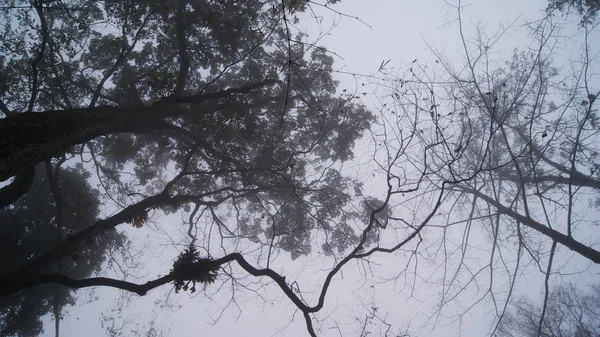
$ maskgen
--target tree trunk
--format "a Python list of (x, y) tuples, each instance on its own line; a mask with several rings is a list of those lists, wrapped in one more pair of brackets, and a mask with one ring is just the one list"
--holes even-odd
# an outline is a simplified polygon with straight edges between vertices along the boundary
[(27, 113), (11, 116), (0, 120), (0, 181), (3, 181), (17, 174), (23, 170), (51, 157), (65, 152), (69, 147), (86, 142), (103, 135), (122, 132), (146, 132), (152, 130), (161, 116), (160, 110), (166, 110), (162, 106), (128, 109), (122, 109), (110, 107), (102, 107), (65, 110)]
[[(148, 107), (138, 107), (120, 108), (103, 106), (99, 107), (27, 113), (9, 116), (0, 120), (0, 181), (4, 181), (25, 169), (66, 151), (69, 147), (86, 142), (103, 135), (124, 132), (145, 133), (161, 127), (161, 122), (170, 117), (186, 114), (211, 113), (224, 109), (246, 109), (282, 99), (282, 97), (262, 97), (251, 103), (218, 103), (197, 104), (209, 101), (214, 101), (235, 95), (248, 93), (254, 90), (281, 82), (276, 79), (266, 79), (243, 86), (210, 93), (203, 93), (187, 96), (174, 96), (163, 99)], [(183, 108), (179, 103), (194, 104), (194, 109)]]

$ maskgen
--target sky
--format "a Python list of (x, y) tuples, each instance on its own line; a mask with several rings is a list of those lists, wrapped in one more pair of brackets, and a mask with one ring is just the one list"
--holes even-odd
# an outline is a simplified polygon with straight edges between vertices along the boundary
[[(357, 77), (346, 73), (380, 76), (377, 71), (383, 61), (390, 60), (388, 68), (395, 67), (399, 69), (416, 59), (426, 61), (432, 60), (431, 48), (441, 53), (450, 60), (458, 61), (463, 53), (456, 25), (456, 12), (445, 1), (431, 0), (343, 0), (332, 9), (348, 16), (341, 16), (335, 12), (315, 6), (316, 14), (323, 17), (321, 24), (307, 14), (301, 16), (300, 27), (309, 32), (309, 40), (322, 32), (327, 32), (318, 42), (336, 55), (334, 67), (339, 70), (335, 77), (341, 82), (340, 88), (354, 89), (358, 82), (367, 81), (370, 93), (361, 101), (369, 107), (376, 107), (374, 94), (379, 94), (376, 80), (366, 77)], [(237, 303), (224, 309), (218, 322), (211, 324), (231, 297), (229, 291), (208, 290), (210, 297), (201, 292), (191, 298), (187, 293), (175, 294), (166, 285), (144, 297), (131, 296), (127, 307), (118, 312), (120, 292), (112, 289), (81, 290), (79, 305), (68, 310), (61, 325), (62, 336), (107, 336), (100, 324), (100, 314), (113, 315), (117, 327), (124, 323), (124, 331), (137, 327), (144, 330), (151, 320), (169, 336), (307, 336), (304, 319), (277, 287), (257, 280), (258, 295), (249, 291), (236, 293)], [(338, 327), (349, 332), (356, 326), (355, 316), (366, 306), (376, 303), (380, 312), (387, 312), (389, 320), (397, 327), (407, 326), (415, 336), (484, 336), (487, 331), (487, 310), (483, 307), (470, 311), (461, 323), (434, 325), (426, 320), (426, 313), (431, 313), (439, 294), (435, 288), (424, 285), (410, 292), (400, 280), (380, 284), (358, 272), (359, 264), (350, 264), (341, 277), (336, 277), (326, 301), (327, 305), (316, 317), (327, 320), (320, 326), (319, 336), (339, 336)], [(468, 36), (474, 33), (473, 26), (479, 22), (485, 30), (495, 31), (499, 25), (514, 23), (517, 29), (524, 22), (539, 19), (547, 1), (499, 0), (463, 0), (465, 29)], [(177, 218), (171, 217), (157, 220), (164, 235), (159, 236), (152, 228), (124, 229), (139, 241), (155, 240), (159, 242), (143, 261), (147, 266), (148, 274), (139, 275), (140, 281), (153, 278), (159, 273), (167, 272), (177, 251), (170, 249), (167, 233), (179, 231)], [(322, 281), (322, 275), (329, 265), (314, 256), (310, 256), (297, 265), (282, 256), (274, 263), (285, 274), (297, 278), (303, 289), (318, 289)], [(510, 56), (514, 48), (526, 45), (528, 40), (520, 29), (509, 32), (498, 44), (496, 52)], [(531, 275), (529, 284), (521, 284), (519, 292), (535, 296), (540, 296), (542, 280), (540, 275)], [(367, 162), (372, 155), (366, 151), (361, 153), (361, 147), (368, 148), (366, 143), (358, 145), (357, 158), (359, 162)], [(377, 260), (393, 274), (396, 267), (393, 259), (385, 257)], [(381, 193), (376, 182), (367, 182), (371, 194)], [(52, 320), (48, 317), (45, 336), (53, 336)], [(358, 164), (355, 175), (363, 175), (370, 167)], [(599, 272), (594, 270), (586, 274), (590, 279)]]

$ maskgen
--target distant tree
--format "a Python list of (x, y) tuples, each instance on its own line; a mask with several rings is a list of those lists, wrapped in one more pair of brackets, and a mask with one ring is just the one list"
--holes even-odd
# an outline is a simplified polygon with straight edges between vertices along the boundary
[[(64, 237), (71, 236), (89, 227), (97, 221), (99, 201), (98, 191), (90, 187), (87, 181), (89, 174), (80, 167), (73, 169), (55, 169), (52, 178), (48, 178), (45, 164), (38, 165), (35, 181), (28, 193), (10, 207), (0, 210), (0, 253), (3, 257), (0, 270), (0, 276), (9, 275), (23, 267), (30, 260), (36, 258), (61, 243)], [(33, 337), (39, 335), (42, 331), (41, 317), (47, 314), (60, 313), (64, 307), (75, 304), (75, 298), (71, 290), (64, 286), (47, 284), (0, 298), (0, 336), (22, 336)], [(45, 270), (62, 274), (75, 278), (85, 278), (101, 270), (110, 250), (125, 249), (126, 238), (113, 230), (90, 242), (86, 247), (49, 265)], [(54, 192), (59, 198), (59, 202), (53, 197)]]
[(532, 337), (536, 336), (549, 337), (595, 337), (600, 336), (600, 287), (596, 285), (590, 287), (587, 292), (572, 284), (566, 284), (552, 289), (547, 298), (545, 310), (545, 319), (540, 327), (540, 320), (544, 309), (531, 303), (530, 299), (524, 298), (511, 305), (511, 309), (503, 318), (498, 330), (497, 337), (511, 337), (515, 336)]
[(582, 18), (582, 23), (588, 23), (593, 21), (597, 16), (598, 12), (600, 9), (600, 0), (549, 0), (548, 11), (558, 10), (563, 11), (568, 11), (571, 9), (575, 10)]

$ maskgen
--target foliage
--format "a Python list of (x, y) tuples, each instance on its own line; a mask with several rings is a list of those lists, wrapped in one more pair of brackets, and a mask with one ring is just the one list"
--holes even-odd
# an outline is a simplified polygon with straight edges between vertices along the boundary
[(549, 0), (548, 11), (551, 11), (557, 9), (561, 11), (566, 11), (571, 8), (577, 12), (582, 18), (582, 23), (590, 23), (596, 18), (597, 14), (600, 9), (600, 0)]
[[(18, 131), (22, 142), (0, 133), (0, 145), (8, 146), (0, 156), (0, 170), (20, 164), (61, 158), (66, 166), (92, 172), (108, 215), (90, 221), (84, 231), (69, 233), (0, 278), (0, 295), (9, 297), (26, 288), (41, 289), (48, 282), (76, 288), (95, 286), (115, 287), (142, 296), (156, 288), (172, 282), (176, 290), (196, 290), (197, 281), (218, 293), (231, 286), (231, 306), (238, 291), (257, 292), (268, 283), (275, 284), (303, 316), (309, 335), (316, 336), (329, 289), (348, 266), (354, 266), (372, 289), (392, 280), (405, 280), (406, 287), (440, 285), (436, 315), (453, 303), (465, 313), (489, 299), (498, 327), (507, 311), (515, 285), (533, 266), (545, 276), (547, 290), (550, 277), (572, 267), (565, 262), (573, 257), (592, 265), (600, 263), (598, 246), (588, 241), (593, 215), (578, 210), (600, 189), (597, 106), (592, 46), (585, 36), (578, 68), (564, 70), (554, 67), (552, 58), (561, 38), (551, 15), (529, 26), (536, 47), (515, 52), (510, 60), (495, 60), (493, 50), (500, 35), (488, 37), (481, 29), (473, 41), (463, 34), (460, 1), (456, 7), (464, 61), (456, 68), (434, 49), (435, 63), (428, 67), (415, 59), (403, 73), (387, 73), (377, 86), (386, 89), (378, 118), (358, 102), (356, 93), (339, 92), (331, 54), (299, 30), (299, 13), (312, 10), (316, 2), (189, 0), (36, 3), (14, 8), (13, 19), (4, 13), (1, 51), (5, 91), (0, 108), (7, 117), (0, 120), (0, 130)], [(70, 276), (46, 266), (79, 254), (124, 223), (168, 237), (170, 247), (159, 257), (174, 256), (171, 271), (139, 285), (102, 269), (105, 277)], [(354, 144), (368, 130), (373, 142), (368, 177), (382, 178), (377, 196), (365, 195), (363, 184), (368, 178), (350, 179), (343, 167), (354, 158)], [(323, 285), (308, 292), (292, 275), (283, 275), (287, 263), (302, 265), (315, 256), (323, 256)], [(386, 334), (391, 328), (378, 304), (370, 305), (360, 335), (368, 334), (367, 322), (376, 322)], [(381, 267), (379, 257), (387, 253), (395, 259), (393, 266)], [(50, 214), (43, 214), (48, 224), (61, 223)], [(169, 221), (177, 226), (167, 233)]]
[[(340, 195), (340, 207), (349, 200), (337, 184), (329, 178), (306, 185), (305, 178), (321, 169), (328, 176), (338, 174), (335, 168), (314, 167), (309, 164), (315, 160), (325, 163), (352, 159), (352, 145), (374, 118), (369, 112), (345, 98), (335, 96), (336, 83), (327, 71), (332, 68), (332, 60), (325, 49), (311, 47), (300, 42), (287, 46), (292, 34), (281, 25), (282, 8), (266, 11), (260, 1), (231, 2), (194, 0), (156, 4), (152, 2), (71, 3), (79, 17), (72, 17), (70, 8), (45, 7), (41, 11), (48, 25), (32, 32), (26, 27), (34, 26), (31, 10), (15, 10), (22, 25), (5, 24), (4, 48), (10, 55), (4, 65), (11, 78), (6, 97), (11, 114), (25, 111), (30, 100), (36, 110), (68, 109), (87, 106), (129, 107), (178, 100), (173, 98), (207, 94), (268, 79), (282, 79), (268, 87), (258, 87), (250, 93), (224, 95), (216, 104), (173, 104), (167, 109), (177, 109), (178, 117), (152, 122), (151, 129), (134, 135), (117, 132), (87, 142), (84, 148), (70, 149), (76, 151), (88, 149), (107, 194), (156, 193), (165, 187), (173, 167), (186, 170), (177, 182), (169, 186), (171, 195), (203, 195), (217, 200), (224, 197), (240, 207), (253, 209), (242, 221), (266, 215), (265, 201), (281, 204), (274, 226), (281, 220), (296, 228), (316, 228), (316, 224), (339, 215), (327, 211), (324, 189)], [(310, 252), (309, 237), (304, 229), (278, 232), (280, 246), (295, 256), (297, 251)], [(17, 71), (27, 69), (28, 55), (39, 51), (40, 61), (36, 66), (39, 88), (27, 88), (28, 73)], [(313, 198), (317, 216), (297, 217), (306, 211), (304, 201)], [(26, 35), (45, 37), (38, 45), (27, 44), (22, 37)], [(183, 202), (164, 206), (167, 212), (188, 204)], [(143, 222), (140, 216), (132, 222), (138, 226)], [(227, 197), (227, 191), (235, 191), (235, 198)], [(119, 173), (125, 170), (135, 174), (125, 176)], [(107, 30), (93, 28), (103, 23)], [(18, 45), (27, 45), (30, 49), (18, 49)], [(271, 235), (269, 228), (258, 231)], [(299, 34), (295, 39), (300, 41), (306, 37)]]
[[(278, 245), (296, 257), (296, 252), (309, 253), (309, 233), (302, 228), (317, 228), (317, 224), (338, 215), (325, 211), (326, 196), (319, 191), (328, 189), (340, 195), (347, 193), (330, 179), (316, 181), (310, 186), (306, 184), (307, 177), (321, 169), (327, 176), (337, 174), (336, 168), (326, 164), (352, 159), (352, 145), (374, 118), (369, 112), (347, 99), (335, 95), (336, 84), (329, 72), (333, 61), (325, 49), (311, 47), (301, 42), (305, 36), (294, 37), (281, 25), (283, 12), (277, 5), (274, 11), (265, 11), (261, 1), (194, 1), (156, 3), (152, 2), (71, 3), (83, 21), (68, 15), (75, 10), (50, 8), (42, 11), (47, 23), (47, 46), (37, 68), (39, 84), (33, 106), (37, 110), (67, 109), (88, 106), (130, 107), (137, 105), (150, 106), (177, 96), (188, 97), (272, 79), (281, 80), (244, 94), (230, 94), (211, 104), (171, 104), (168, 109), (176, 109), (179, 117), (153, 122), (150, 130), (135, 135), (116, 132), (87, 142), (83, 150), (88, 149), (108, 193), (122, 195), (155, 193), (165, 188), (173, 167), (186, 170), (178, 181), (170, 186), (171, 195), (203, 195), (218, 200), (224, 197), (242, 208), (254, 209), (244, 216), (244, 222), (266, 215), (265, 202), (279, 204), (280, 209), (274, 223), (258, 231), (270, 236), (270, 228), (283, 221), (296, 230), (278, 232)], [(12, 113), (24, 112), (33, 93), (27, 87), (28, 74), (17, 70), (28, 68), (29, 54), (37, 52), (41, 46), (24, 43), (24, 35), (44, 35), (43, 29), (31, 32), (27, 27), (34, 25), (29, 10), (18, 10), (18, 18), (28, 25), (5, 25), (4, 48), (11, 53), (4, 66), (10, 70), (11, 82), (5, 98)], [(297, 216), (306, 212), (305, 200), (314, 199), (316, 216)], [(107, 30), (96, 30), (95, 25), (103, 22)], [(167, 205), (168, 211), (188, 203)], [(322, 162), (320, 168), (310, 165), (315, 159)], [(289, 38), (301, 41), (288, 47)], [(30, 50), (18, 49), (19, 45), (31, 46)], [(119, 173), (125, 170), (134, 174), (125, 176)], [(107, 21), (99, 15), (105, 9)], [(350, 199), (342, 197), (340, 207)], [(236, 198), (226, 197), (232, 190)]]
[[(60, 210), (57, 210), (44, 165), (40, 165), (37, 170), (36, 179), (30, 191), (21, 199), (8, 208), (0, 210), (0, 252), (2, 256), (2, 275), (7, 275), (17, 270), (49, 249), (61, 242), (62, 237), (76, 234), (95, 223), (98, 213), (98, 191), (90, 187), (86, 180), (90, 177), (81, 167), (61, 170), (57, 184), (61, 195)], [(42, 331), (41, 317), (52, 312), (54, 305), (58, 304), (59, 309), (76, 304), (71, 290), (63, 286), (47, 284), (0, 298), (0, 336), (38, 336)], [(85, 248), (55, 262), (45, 270), (49, 272), (59, 272), (74, 278), (84, 278), (101, 270), (108, 257), (109, 251), (122, 247), (127, 239), (114, 231), (109, 231), (88, 244)], [(57, 226), (57, 216), (61, 217), (60, 226)]]
[[(178, 239), (188, 247), (174, 262), (172, 273), (177, 291), (197, 282), (213, 283), (220, 264), (200, 272), (203, 259), (197, 256), (195, 244), (204, 246), (210, 256), (224, 255), (219, 261), (245, 263), (237, 252), (240, 243), (265, 252), (253, 264), (268, 266), (277, 254), (288, 253), (293, 260), (308, 255), (333, 236), (338, 253), (356, 244), (374, 244), (374, 237), (365, 243), (358, 239), (371, 210), (352, 211), (354, 198), (363, 199), (360, 185), (340, 173), (343, 162), (353, 159), (353, 146), (375, 119), (372, 113), (353, 99), (337, 93), (338, 82), (332, 78), (333, 60), (328, 51), (309, 42), (308, 37), (291, 24), (299, 22), (296, 15), (312, 4), (301, 1), (257, 1), (185, 0), (149, 1), (79, 1), (14, 3), (11, 9), (2, 12), (1, 59), (6, 88), (0, 107), (6, 118), (0, 120), (0, 129), (7, 132), (0, 137), (6, 156), (0, 156), (0, 167), (16, 173), (14, 165), (66, 157), (66, 166), (83, 164), (100, 186), (100, 198), (110, 212), (84, 232), (64, 236), (62, 242), (45, 249), (28, 264), (2, 276), (3, 294), (11, 294), (30, 284), (56, 282), (75, 287), (90, 286), (81, 274), (67, 277), (44, 268), (44, 261), (55, 261), (80, 252), (83, 244), (107, 235), (117, 226), (126, 222), (143, 231), (163, 215), (176, 214), (187, 220), (182, 225), (188, 235)], [(166, 281), (165, 277), (139, 286), (123, 280), (96, 278), (88, 282), (118, 287), (142, 294)], [(207, 223), (220, 229), (197, 238), (198, 223)], [(267, 275), (277, 278), (277, 274), (256, 272), (249, 262), (244, 268), (256, 276)], [(208, 245), (215, 240), (221, 243), (218, 249)], [(7, 134), (22, 129), (11, 138)]]
[(171, 272), (176, 275), (176, 279), (174, 280), (175, 292), (179, 292), (182, 288), (185, 292), (189, 289), (192, 293), (196, 291), (196, 282), (211, 284), (215, 282), (215, 280), (218, 275), (219, 266), (214, 264), (212, 260), (208, 258), (200, 258), (197, 250), (195, 246), (191, 245), (179, 255), (175, 261)]

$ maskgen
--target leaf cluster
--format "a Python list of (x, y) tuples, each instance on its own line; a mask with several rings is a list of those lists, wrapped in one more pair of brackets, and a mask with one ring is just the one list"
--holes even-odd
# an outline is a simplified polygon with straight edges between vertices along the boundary
[(177, 258), (174, 263), (171, 273), (175, 275), (175, 279), (173, 282), (176, 292), (182, 290), (186, 291), (189, 289), (193, 294), (196, 290), (196, 282), (210, 284), (214, 283), (218, 274), (219, 266), (214, 264), (211, 258), (201, 258), (195, 246), (189, 245)]

